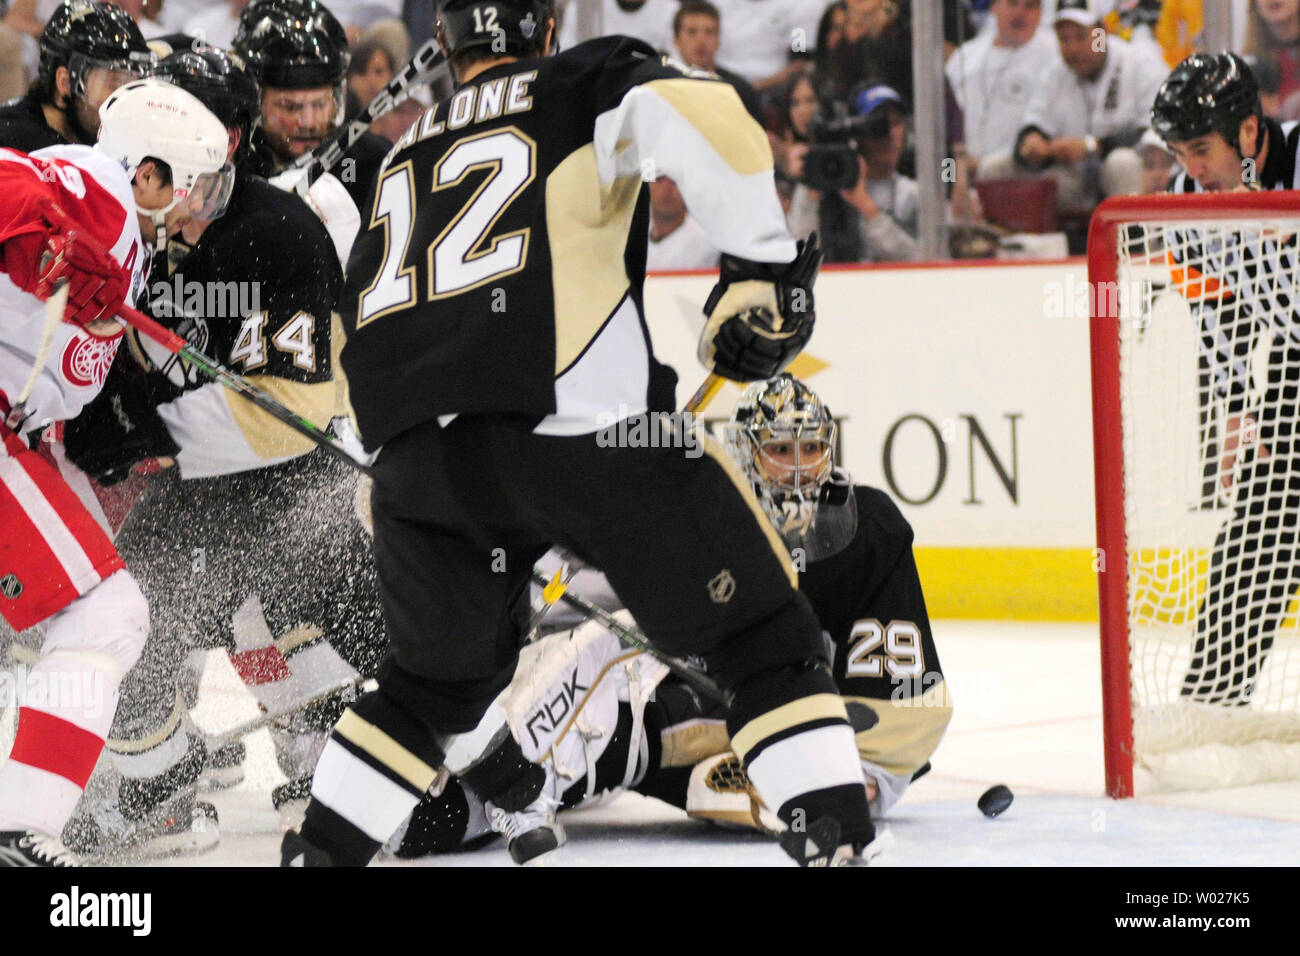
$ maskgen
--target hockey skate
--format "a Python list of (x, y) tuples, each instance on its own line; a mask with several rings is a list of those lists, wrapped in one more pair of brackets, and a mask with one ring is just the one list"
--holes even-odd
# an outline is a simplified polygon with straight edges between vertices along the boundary
[(287, 830), (297, 829), (302, 823), (311, 793), (312, 777), (308, 775), (274, 787), (272, 791), (272, 805), (279, 817), (281, 826)]
[(281, 867), (333, 867), (334, 863), (328, 853), (308, 841), (296, 829), (287, 829), (281, 842)]
[(871, 839), (866, 842), (841, 843), (841, 824), (833, 817), (823, 816), (800, 831), (788, 829), (779, 835), (780, 846), (802, 867), (834, 867), (867, 866), (881, 851), (882, 843), (873, 830)]
[(521, 865), (531, 863), (564, 845), (566, 838), (563, 828), (556, 816), (561, 801), (554, 795), (557, 790), (555, 772), (548, 762), (545, 766), (546, 781), (537, 797), (521, 810), (511, 812), (487, 803), (486, 808), (492, 829), (506, 837), (508, 850), (514, 862)]
[(117, 862), (202, 853), (215, 847), (219, 840), (218, 818), (215, 806), (197, 799), (197, 783), (207, 762), (207, 749), (197, 735), (190, 737), (183, 758), (155, 776), (146, 778), (127, 777), (111, 766), (100, 781), (93, 781), (79, 810), (64, 828), (63, 838), (68, 847), (87, 860), (95, 862)]
[(33, 831), (0, 831), (0, 868), (9, 867), (76, 867), (82, 864), (58, 839)]
[(237, 741), (211, 753), (198, 781), (199, 788), (206, 790), (224, 790), (232, 788), (245, 780), (243, 762), (246, 756), (246, 747), (242, 741)]

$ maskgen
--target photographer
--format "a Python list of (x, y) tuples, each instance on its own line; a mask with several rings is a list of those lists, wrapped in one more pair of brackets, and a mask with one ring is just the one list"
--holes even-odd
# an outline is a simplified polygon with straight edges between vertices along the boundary
[(907, 112), (898, 93), (888, 86), (873, 86), (862, 91), (852, 100), (852, 112), (848, 117), (820, 118), (813, 123), (812, 145), (802, 157), (801, 182), (796, 190), (789, 215), (790, 232), (801, 237), (816, 229), (822, 234), (827, 262), (874, 262), (907, 261), (917, 258), (917, 187), (915, 181), (897, 172), (905, 144)]

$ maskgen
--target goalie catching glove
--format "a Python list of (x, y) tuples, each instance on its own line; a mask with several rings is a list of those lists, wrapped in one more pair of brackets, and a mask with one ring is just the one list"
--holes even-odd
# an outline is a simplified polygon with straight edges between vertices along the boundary
[(822, 253), (816, 233), (799, 243), (796, 259), (788, 264), (759, 263), (724, 254), (721, 259), (721, 274), (703, 309), (708, 319), (699, 344), (698, 358), (711, 371), (732, 381), (745, 382), (769, 378), (785, 368), (806, 345), (811, 336), (815, 318), (812, 288), (822, 261)]
[(137, 463), (151, 458), (174, 457), (181, 450), (157, 413), (157, 406), (173, 400), (182, 393), (161, 371), (142, 371), (128, 357), (115, 362), (101, 392), (79, 415), (64, 426), (64, 446), (68, 459), (102, 485), (113, 485), (125, 479)]
[[(101, 244), (84, 231), (77, 229), (57, 203), (46, 201), (40, 205), (41, 229), (9, 238), (1, 248), (3, 268), (17, 287), (45, 302), (52, 294), (59, 282), (66, 279), (69, 284), (69, 297), (64, 319), (84, 327), (93, 334), (103, 334), (88, 327), (95, 322), (112, 319), (125, 298), (129, 287), (129, 274)], [(121, 334), (122, 328), (116, 323), (109, 338)]]

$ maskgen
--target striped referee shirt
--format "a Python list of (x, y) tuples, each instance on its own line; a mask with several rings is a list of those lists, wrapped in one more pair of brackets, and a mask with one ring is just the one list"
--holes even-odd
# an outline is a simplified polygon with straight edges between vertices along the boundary
[[(1242, 412), (1249, 389), (1249, 362), (1259, 331), (1272, 328), (1276, 346), (1300, 348), (1300, 317), (1293, 306), (1300, 251), (1295, 233), (1284, 236), (1253, 234), (1247, 230), (1229, 227), (1222, 230), (1169, 229), (1165, 243), (1177, 283), (1201, 323), (1202, 345), (1217, 396), (1227, 401), (1230, 415)], [(1263, 168), (1256, 172), (1262, 190), (1300, 190), (1300, 123), (1265, 119), (1269, 148)], [(1199, 183), (1183, 170), (1172, 179), (1167, 191), (1180, 194), (1205, 192)]]

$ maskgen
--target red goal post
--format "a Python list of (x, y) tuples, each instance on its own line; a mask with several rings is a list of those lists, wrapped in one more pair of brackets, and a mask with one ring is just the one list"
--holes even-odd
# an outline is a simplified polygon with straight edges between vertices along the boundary
[[(1135, 756), (1135, 656), (1131, 640), (1133, 607), (1130, 583), (1142, 541), (1130, 542), (1129, 495), (1137, 496), (1126, 484), (1124, 377), (1121, 364), (1121, 339), (1127, 322), (1136, 326), (1142, 309), (1151, 310), (1151, 300), (1134, 307), (1132, 291), (1137, 264), (1151, 274), (1173, 271), (1163, 251), (1167, 244), (1157, 240), (1133, 258), (1134, 235), (1173, 235), (1169, 227), (1194, 229), (1198, 226), (1230, 236), (1234, 229), (1288, 220), (1289, 227), (1276, 231), (1281, 237), (1300, 232), (1300, 191), (1248, 192), (1125, 196), (1105, 200), (1096, 210), (1090, 222), (1087, 250), (1089, 290), (1091, 301), (1091, 352), (1099, 610), (1102, 650), (1103, 715), (1106, 792), (1113, 798), (1133, 796)], [(1204, 581), (1192, 582), (1178, 599), (1187, 604), (1204, 592)], [(1184, 706), (1175, 695), (1168, 706)], [(1178, 424), (1161, 422), (1160, 427), (1176, 429)], [(1172, 466), (1190, 471), (1187, 462)], [(1126, 308), (1135, 311), (1132, 316), (1120, 314)], [(1184, 563), (1199, 568), (1195, 558)], [(1182, 572), (1195, 579), (1196, 570)], [(1171, 687), (1177, 674), (1164, 682)], [(1169, 284), (1178, 292), (1178, 279)]]

